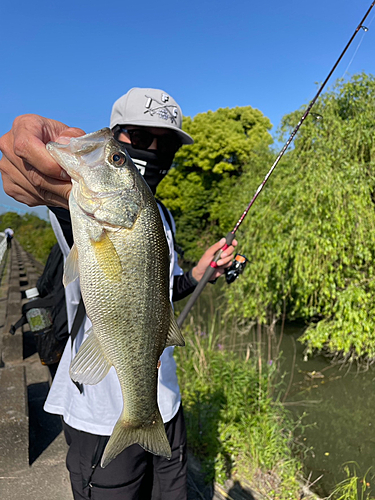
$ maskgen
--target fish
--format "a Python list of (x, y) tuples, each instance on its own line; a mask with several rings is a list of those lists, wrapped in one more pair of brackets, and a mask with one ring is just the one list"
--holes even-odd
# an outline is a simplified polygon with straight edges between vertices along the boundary
[(63, 281), (65, 286), (79, 277), (82, 297), (92, 326), (70, 365), (70, 376), (73, 381), (83, 384), (96, 384), (102, 380), (113, 365), (119, 379), (123, 400), (123, 409), (103, 453), (101, 467), (105, 467), (128, 446), (137, 443), (148, 452), (171, 459), (171, 450), (157, 402), (158, 363), (163, 350), (169, 346), (184, 346), (184, 339), (176, 322), (169, 295), (169, 250), (162, 221), (154, 196), (122, 144), (115, 140), (109, 127), (71, 140), (67, 145), (51, 142), (45, 145), (50, 154), (71, 177), (72, 189), (69, 198), (74, 244), (66, 260)]

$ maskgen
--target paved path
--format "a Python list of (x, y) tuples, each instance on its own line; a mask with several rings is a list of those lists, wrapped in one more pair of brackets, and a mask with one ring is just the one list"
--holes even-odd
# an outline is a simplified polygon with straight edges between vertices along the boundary
[(65, 466), (66, 446), (61, 430), (61, 423), (59, 417), (47, 414), (42, 408), (49, 386), (50, 381), (48, 368), (41, 364), (30, 332), (22, 333), (20, 329), (13, 338), (8, 332), (9, 327), (20, 315), (22, 302), (22, 292), (26, 289), (35, 286), (37, 278), (43, 267), (32, 261), (15, 240), (1, 278), (0, 293), (0, 350), (1, 354), (0, 381), (0, 500), (24, 499), (33, 500), (73, 500), (68, 474)]

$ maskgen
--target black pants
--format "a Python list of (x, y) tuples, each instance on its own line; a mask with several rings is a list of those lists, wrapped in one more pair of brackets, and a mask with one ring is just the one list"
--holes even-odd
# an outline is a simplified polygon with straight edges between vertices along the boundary
[(187, 467), (186, 444), (186, 431), (182, 407), (180, 407), (179, 411), (171, 421), (165, 424), (165, 428), (172, 451), (172, 459), (168, 460), (145, 451), (137, 444), (128, 447), (103, 469), (99, 465), (93, 470), (92, 465), (97, 457), (98, 451), (108, 441), (109, 437), (105, 438), (74, 429), (63, 422), (64, 433), (69, 448), (66, 461), (70, 476), (74, 500), (86, 500), (90, 498), (96, 500), (187, 500), (187, 487), (186, 483)]

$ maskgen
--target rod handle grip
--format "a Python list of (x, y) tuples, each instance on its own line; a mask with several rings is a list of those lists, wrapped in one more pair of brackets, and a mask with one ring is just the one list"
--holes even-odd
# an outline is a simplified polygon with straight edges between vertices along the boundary
[(219, 249), (215, 255), (213, 260), (210, 264), (210, 268), (211, 267), (215, 269), (218, 268), (217, 263), (220, 258), (222, 253), (230, 246), (233, 241), (235, 235), (233, 232), (229, 232), (226, 236), (226, 242), (224, 246), (220, 249)]
[(183, 310), (177, 319), (177, 323), (179, 327), (180, 327), (201, 293), (203, 289), (207, 283), (212, 277), (214, 273), (217, 266), (217, 263), (223, 251), (230, 246), (233, 241), (234, 237), (234, 233), (231, 232), (226, 235), (226, 244), (216, 253), (214, 258), (210, 265), (207, 268), (203, 276), (194, 291), (191, 295), (188, 301)]

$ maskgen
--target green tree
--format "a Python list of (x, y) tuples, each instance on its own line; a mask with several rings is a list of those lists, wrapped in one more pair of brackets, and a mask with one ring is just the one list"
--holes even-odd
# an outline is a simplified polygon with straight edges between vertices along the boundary
[[(242, 250), (250, 259), (244, 279), (239, 280), (229, 289), (232, 312), (265, 321), (268, 315), (279, 319), (285, 310), (288, 319), (302, 319), (310, 323), (302, 339), (307, 342), (308, 351), (327, 349), (331, 352), (353, 359), (358, 356), (375, 357), (375, 279), (374, 267), (375, 245), (375, 77), (362, 74), (354, 76), (349, 82), (338, 81), (334, 87), (320, 98), (314, 110), (318, 114), (308, 118), (296, 137), (293, 150), (288, 153), (254, 206), (240, 237)], [(281, 130), (288, 136), (302, 114), (301, 110), (284, 117)], [(233, 198), (240, 214), (250, 197), (243, 190), (234, 189)], [(248, 171), (241, 180), (241, 184), (255, 188), (259, 181), (254, 182), (254, 177)]]
[(13, 212), (8, 212), (0, 215), (0, 231), (4, 231), (5, 228), (10, 227), (14, 230), (15, 236), (23, 248), (34, 256), (38, 260), (43, 263), (45, 263), (52, 247), (56, 243), (56, 239), (50, 223), (40, 218), (31, 212), (21, 216)]
[(21, 216), (14, 212), (7, 212), (0, 215), (0, 231), (2, 232), (8, 227), (12, 228), (14, 230), (12, 231), (17, 231), (22, 223), (22, 216)]
[(221, 204), (228, 191), (238, 180), (259, 149), (266, 148), (273, 142), (269, 130), (271, 126), (270, 121), (259, 111), (249, 107), (224, 108), (199, 114), (192, 119), (188, 117), (184, 120), (183, 129), (193, 137), (195, 142), (192, 146), (182, 148), (176, 155), (174, 167), (158, 187), (157, 195), (173, 213), (177, 227), (177, 240), (185, 250), (187, 259), (198, 260), (204, 249), (222, 235), (221, 220), (222, 215)]

